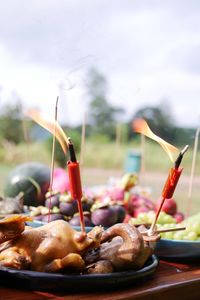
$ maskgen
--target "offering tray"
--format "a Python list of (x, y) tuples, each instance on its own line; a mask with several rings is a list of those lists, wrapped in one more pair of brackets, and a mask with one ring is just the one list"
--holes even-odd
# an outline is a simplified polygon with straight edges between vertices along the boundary
[(20, 270), (9, 268), (4, 267), (0, 267), (0, 276), (1, 284), (6, 285), (13, 288), (18, 287), (25, 289), (50, 290), (48, 289), (65, 290), (69, 291), (73, 289), (84, 290), (96, 290), (109, 287), (117, 287), (127, 285), (135, 286), (133, 284), (139, 280), (145, 280), (156, 271), (159, 263), (157, 257), (153, 254), (142, 269), (136, 270), (130, 270), (126, 271), (103, 274), (69, 275), (57, 273), (52, 273), (38, 272), (26, 270)]

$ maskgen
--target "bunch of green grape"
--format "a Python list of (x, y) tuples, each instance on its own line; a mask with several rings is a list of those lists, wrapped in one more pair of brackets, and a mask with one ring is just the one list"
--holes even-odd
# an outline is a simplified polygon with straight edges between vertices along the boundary
[[(181, 240), (196, 241), (200, 241), (200, 214), (198, 214), (187, 219), (186, 219), (182, 222), (177, 224), (175, 218), (174, 218), (170, 215), (166, 214), (165, 212), (161, 211), (158, 219), (156, 225), (158, 229), (174, 228), (177, 227), (177, 228), (186, 226), (185, 230), (172, 231), (161, 233), (161, 238), (163, 238), (173, 240)], [(138, 225), (139, 224), (152, 224), (153, 221), (155, 217), (155, 212), (153, 211), (148, 211), (150, 212), (145, 212), (138, 214), (137, 218), (131, 218), (129, 221), (130, 224)]]
[[(177, 227), (186, 226), (186, 228), (185, 230), (169, 232), (161, 233), (161, 237), (166, 239), (177, 240), (181, 240), (196, 241), (200, 240), (200, 220), (198, 221), (193, 222), (195, 223), (185, 224), (181, 223), (173, 225), (172, 228)], [(161, 227), (168, 228), (170, 228), (170, 226), (172, 224), (165, 224)]]
[[(137, 218), (131, 218), (129, 222), (132, 224), (136, 225), (141, 224), (151, 224), (154, 220), (155, 216), (155, 212), (154, 211), (151, 211), (147, 212), (143, 212), (138, 214)], [(167, 224), (176, 224), (176, 220), (172, 216), (168, 214), (163, 211), (161, 211), (157, 221), (157, 224), (162, 224), (160, 225)]]
[(180, 226), (185, 226), (186, 228), (187, 229), (181, 232), (177, 232), (173, 234), (173, 239), (181, 240), (200, 241), (200, 213), (198, 213), (194, 215), (185, 219), (183, 222), (179, 223)]

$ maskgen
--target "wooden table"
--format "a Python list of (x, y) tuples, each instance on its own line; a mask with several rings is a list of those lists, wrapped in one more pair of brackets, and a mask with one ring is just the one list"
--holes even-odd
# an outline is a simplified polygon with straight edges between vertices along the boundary
[(173, 300), (196, 299), (200, 299), (200, 262), (191, 263), (185, 264), (175, 263), (164, 261), (160, 261), (159, 267), (153, 275), (145, 281), (131, 287), (125, 288), (115, 291), (105, 291), (88, 293), (88, 292), (81, 293), (55, 292), (31, 291), (14, 289), (1, 286), (0, 289), (0, 300), (41, 300), (52, 299), (59, 300), (63, 299), (80, 300), (111, 300), (115, 299), (118, 300), (125, 299), (123, 300), (136, 299), (146, 299), (150, 300), (152, 299)]

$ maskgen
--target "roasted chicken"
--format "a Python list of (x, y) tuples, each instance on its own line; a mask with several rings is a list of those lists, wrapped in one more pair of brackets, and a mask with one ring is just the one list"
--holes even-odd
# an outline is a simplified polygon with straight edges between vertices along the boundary
[(10, 226), (13, 222), (11, 218), (10, 219), (11, 223), (9, 224), (9, 218), (0, 221), (0, 233), (2, 228), (3, 230), (1, 241), (5, 243), (0, 245), (0, 265), (20, 269), (28, 269), (37, 271), (52, 272), (58, 272), (64, 269), (73, 272), (79, 272), (84, 269), (85, 263), (82, 257), (84, 253), (92, 248), (98, 248), (100, 244), (100, 241), (103, 230), (102, 226), (95, 227), (89, 234), (85, 235), (74, 230), (66, 221), (60, 220), (54, 221), (37, 228), (27, 228), (22, 232), (21, 228), (25, 227), (23, 218), (20, 218), (14, 233), (13, 227), (10, 235)]
[(37, 228), (33, 228), (25, 226), (25, 222), (28, 217), (20, 216), (14, 216), (0, 221), (0, 266), (9, 267), (19, 269), (27, 269), (36, 271), (47, 272), (99, 273), (107, 273), (129, 269), (138, 269), (142, 267), (153, 252), (151, 242), (160, 239), (158, 235), (149, 237), (145, 233), (144, 228), (137, 228), (130, 224), (120, 223), (115, 225), (104, 231), (102, 226), (95, 226), (88, 234), (76, 231), (65, 220), (56, 220)]

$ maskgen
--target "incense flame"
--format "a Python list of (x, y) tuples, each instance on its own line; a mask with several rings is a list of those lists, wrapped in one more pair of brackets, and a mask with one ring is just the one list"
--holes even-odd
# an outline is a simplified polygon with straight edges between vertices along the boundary
[(166, 152), (168, 155), (171, 161), (174, 162), (175, 160), (173, 157), (173, 153), (179, 153), (179, 150), (175, 147), (164, 140), (153, 133), (149, 127), (147, 123), (144, 119), (137, 119), (133, 121), (132, 126), (133, 130), (138, 133), (140, 133), (150, 138), (159, 143)]
[(47, 130), (54, 135), (60, 144), (64, 153), (67, 154), (68, 146), (68, 138), (61, 127), (57, 121), (53, 120), (51, 120), (47, 117), (41, 115), (39, 111), (35, 109), (32, 109), (28, 111), (25, 114), (33, 120), (38, 124)]

